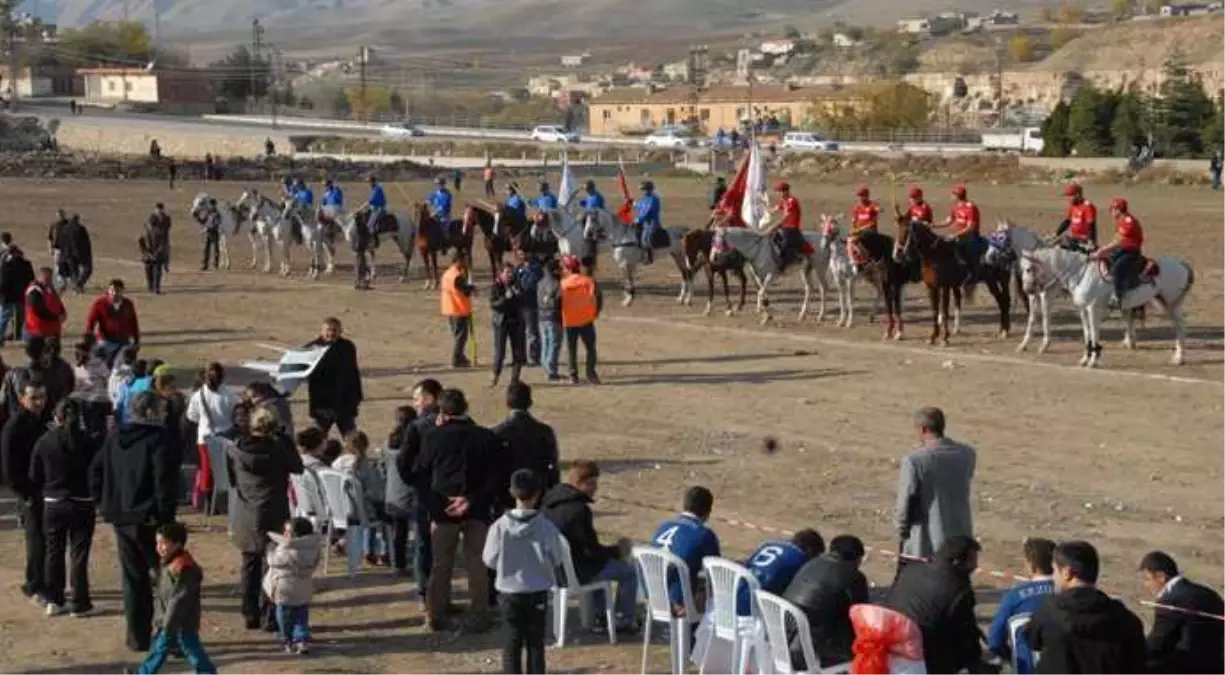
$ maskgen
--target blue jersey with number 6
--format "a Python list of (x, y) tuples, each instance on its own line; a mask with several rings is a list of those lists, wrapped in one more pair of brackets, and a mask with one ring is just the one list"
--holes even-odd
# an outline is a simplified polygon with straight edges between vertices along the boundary
[[(683, 560), (689, 568), (691, 592), (697, 590), (698, 573), (702, 570), (703, 557), (720, 555), (720, 547), (717, 535), (700, 519), (690, 513), (684, 513), (661, 524), (652, 539), (655, 546), (665, 549)], [(682, 589), (679, 580), (670, 572), (668, 581), (670, 602), (679, 606), (684, 602)]]
[[(808, 561), (809, 557), (805, 551), (794, 544), (786, 541), (767, 541), (758, 547), (747, 560), (745, 565), (758, 580), (762, 590), (779, 595), (785, 590), (801, 567)], [(738, 616), (750, 616), (752, 599), (747, 585), (742, 585), (738, 590)]]

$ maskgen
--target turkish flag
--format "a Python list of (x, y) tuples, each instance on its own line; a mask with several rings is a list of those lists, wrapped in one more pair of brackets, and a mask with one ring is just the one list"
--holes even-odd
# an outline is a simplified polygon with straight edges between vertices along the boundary
[(745, 223), (741, 217), (741, 208), (747, 192), (750, 160), (750, 153), (746, 153), (734, 179), (716, 206), (715, 213), (724, 217), (726, 226), (744, 227)]
[(617, 177), (617, 181), (620, 192), (624, 202), (617, 212), (618, 218), (624, 223), (629, 224), (633, 222), (633, 201), (627, 183), (625, 172), (623, 166), (619, 166)]

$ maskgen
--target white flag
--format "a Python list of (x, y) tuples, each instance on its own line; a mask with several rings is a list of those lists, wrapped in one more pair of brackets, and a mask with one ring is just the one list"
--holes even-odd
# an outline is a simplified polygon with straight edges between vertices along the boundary
[(758, 145), (755, 141), (750, 148), (750, 155), (746, 185), (745, 196), (741, 206), (741, 218), (745, 224), (759, 230), (764, 228), (769, 218), (766, 179), (766, 168)]
[(563, 156), (563, 163), (561, 175), (561, 183), (559, 187), (558, 198), (560, 208), (566, 210), (570, 203), (574, 198), (578, 191), (578, 187), (570, 170), (567, 156)]

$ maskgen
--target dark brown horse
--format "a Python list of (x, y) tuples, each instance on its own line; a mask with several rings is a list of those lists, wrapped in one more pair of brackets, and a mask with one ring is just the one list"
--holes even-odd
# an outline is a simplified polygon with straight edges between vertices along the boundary
[(501, 204), (488, 206), (482, 205), (468, 205), (465, 209), (463, 219), (465, 229), (479, 228), (483, 236), (483, 246), (490, 261), (491, 273), (495, 278), (501, 269), (505, 254), (521, 248), (525, 225), (517, 213)]
[(859, 240), (868, 260), (858, 272), (877, 292), (879, 298), (883, 300), (888, 321), (882, 339), (903, 339), (904, 327), (902, 302), (905, 285), (919, 281), (918, 258), (898, 250), (892, 237), (873, 231), (862, 233)]
[[(681, 253), (684, 264), (681, 269), (684, 284), (687, 292), (681, 300), (687, 305), (691, 304), (693, 278), (698, 270), (704, 270), (708, 287), (708, 298), (703, 314), (708, 316), (712, 309), (714, 294), (714, 277), (716, 273), (721, 277), (727, 308), (725, 312), (729, 317), (742, 310), (745, 303), (747, 282), (744, 257), (736, 250), (721, 256), (718, 263), (711, 263), (711, 248), (714, 238), (714, 231), (708, 228), (690, 230), (683, 237), (681, 243)], [(739, 304), (734, 309), (730, 299), (728, 279), (729, 270), (736, 275), (740, 283)]]
[[(941, 341), (944, 346), (949, 345), (950, 327), (950, 316), (954, 311), (958, 332), (961, 306), (961, 285), (964, 278), (964, 270), (958, 260), (956, 244), (937, 235), (925, 224), (910, 219), (908, 215), (898, 214), (896, 219), (898, 238), (897, 254), (903, 256), (913, 253), (918, 255), (921, 262), (921, 280), (928, 289), (933, 325), (929, 343), (934, 345), (944, 326)], [(955, 306), (950, 308), (950, 297)]]
[(437, 257), (439, 253), (444, 253), (453, 248), (470, 264), (475, 229), (466, 229), (462, 220), (452, 220), (444, 226), (437, 221), (427, 204), (417, 202), (413, 207), (413, 212), (417, 219), (415, 246), (422, 258), (426, 269), (426, 288), (437, 288), (440, 274)]

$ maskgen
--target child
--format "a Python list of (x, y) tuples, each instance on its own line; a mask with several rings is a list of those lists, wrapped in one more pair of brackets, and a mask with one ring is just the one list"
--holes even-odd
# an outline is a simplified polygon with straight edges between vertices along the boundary
[[(484, 544), (483, 557), (485, 564), (496, 572), (495, 587), (499, 593), (505, 621), (510, 630), (510, 639), (503, 652), (503, 673), (545, 673), (545, 637), (550, 588), (556, 585), (554, 571), (563, 561), (563, 546), (560, 533), (551, 521), (534, 508), (541, 489), (539, 477), (532, 470), (520, 469), (512, 474), (510, 492), (517, 506), (503, 515), (490, 528)], [(527, 668), (525, 672), (520, 654), (525, 650), (527, 655)]]
[(386, 473), (385, 510), (392, 526), (391, 561), (398, 576), (408, 576), (407, 543), (409, 530), (414, 520), (414, 513), (418, 496), (415, 489), (404, 481), (396, 466), (399, 454), (409, 427), (416, 418), (416, 410), (410, 406), (401, 406), (396, 409), (396, 426), (389, 436), (387, 446), (383, 453), (383, 457)]
[(309, 652), (310, 631), (309, 626), (309, 608), (313, 587), (313, 574), (320, 561), (320, 537), (315, 534), (309, 520), (299, 517), (286, 521), (282, 535), (268, 534), (276, 546), (270, 547), (267, 557), (268, 570), (263, 581), (263, 591), (276, 606), (276, 617), (284, 649), (288, 653), (305, 654)]
[(383, 474), (372, 459), (366, 456), (369, 450), (369, 440), (367, 435), (360, 431), (354, 431), (345, 436), (342, 455), (333, 462), (332, 468), (355, 477), (361, 485), (364, 498), (364, 508), (371, 527), (367, 531), (364, 546), (367, 562), (373, 565), (378, 564), (390, 566), (385, 539), (377, 539), (378, 523), (386, 522), (385, 503), (385, 480)]
[(75, 344), (74, 373), (75, 384), (71, 397), (82, 403), (82, 422), (86, 430), (96, 439), (104, 437), (106, 430), (106, 421), (111, 409), (108, 387), (110, 374), (104, 360), (90, 342), (84, 340)]
[(200, 641), (202, 570), (186, 550), (187, 530), (182, 523), (169, 523), (159, 526), (156, 535), (156, 550), (160, 560), (159, 580), (156, 587), (157, 632), (150, 653), (137, 672), (144, 674), (157, 673), (172, 650), (179, 650), (197, 673), (217, 673)]
[(122, 389), (133, 379), (133, 370), (138, 360), (139, 346), (129, 346), (122, 349), (112, 368), (108, 383), (108, 391), (112, 405), (117, 403)]

